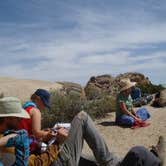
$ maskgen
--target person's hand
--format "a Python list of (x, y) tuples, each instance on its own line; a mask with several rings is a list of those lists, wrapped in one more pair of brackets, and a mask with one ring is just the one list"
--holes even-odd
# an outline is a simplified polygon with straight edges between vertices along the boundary
[(69, 131), (68, 130), (64, 128), (61, 128), (57, 130), (56, 139), (57, 137), (57, 142), (60, 144), (64, 143), (64, 142), (68, 137)]
[(50, 140), (54, 137), (56, 137), (57, 133), (56, 133), (51, 130), (50, 130), (48, 131), (47, 131), (43, 139), (44, 142), (48, 142)]
[(142, 121), (142, 119), (138, 117), (133, 118), (139, 123), (143, 122)]

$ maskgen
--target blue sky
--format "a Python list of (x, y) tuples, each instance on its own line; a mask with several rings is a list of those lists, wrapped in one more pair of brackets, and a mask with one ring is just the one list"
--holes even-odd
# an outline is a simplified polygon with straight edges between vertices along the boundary
[(91, 0), (5, 0), (1, 0), (0, 5), (0, 69), (0, 76), (10, 76), (20, 78), (37, 79), (55, 81), (70, 81), (80, 83), (84, 86), (91, 76), (106, 74), (110, 74), (115, 76), (121, 73), (130, 72), (140, 72), (144, 74), (155, 84), (166, 83), (166, 11), (166, 1), (164, 0)]

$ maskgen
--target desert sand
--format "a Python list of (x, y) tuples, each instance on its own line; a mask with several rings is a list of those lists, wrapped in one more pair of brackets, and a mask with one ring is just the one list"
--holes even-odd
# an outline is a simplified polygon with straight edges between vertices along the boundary
[[(125, 128), (120, 127), (114, 125), (115, 113), (109, 113), (107, 117), (103, 119), (97, 120), (96, 119), (95, 124), (99, 131), (101, 133), (109, 147), (110, 151), (114, 152), (117, 156), (122, 157), (126, 154), (131, 147), (138, 145), (144, 146), (148, 148), (152, 145), (156, 145), (159, 135), (163, 135), (166, 140), (166, 107), (160, 108), (155, 108), (148, 105), (146, 106), (145, 106), (149, 111), (151, 115), (150, 121), (149, 119), (148, 121), (150, 122), (150, 126), (138, 128), (137, 129)], [(83, 154), (90, 155), (91, 157), (92, 153), (90, 149), (89, 149), (87, 144), (85, 143), (84, 145)], [(134, 108), (137, 109), (139, 108)]]

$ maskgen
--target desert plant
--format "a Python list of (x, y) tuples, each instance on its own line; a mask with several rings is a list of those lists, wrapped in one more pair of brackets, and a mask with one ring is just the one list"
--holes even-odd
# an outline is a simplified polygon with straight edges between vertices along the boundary
[(48, 127), (52, 127), (56, 122), (70, 122), (77, 113), (82, 110), (86, 111), (93, 119), (98, 118), (104, 117), (107, 113), (115, 110), (115, 98), (114, 98), (110, 96), (104, 96), (100, 99), (91, 100), (87, 100), (79, 98), (78, 95), (72, 94), (67, 95), (63, 95), (59, 93), (55, 92), (51, 92), (52, 96), (52, 107), (51, 111), (44, 111), (43, 114), (44, 119), (43, 117), (42, 123), (44, 128)]
[(165, 88), (161, 85), (147, 84), (143, 85), (138, 85), (138, 86), (142, 91), (143, 94), (153, 94), (158, 92), (164, 89)]

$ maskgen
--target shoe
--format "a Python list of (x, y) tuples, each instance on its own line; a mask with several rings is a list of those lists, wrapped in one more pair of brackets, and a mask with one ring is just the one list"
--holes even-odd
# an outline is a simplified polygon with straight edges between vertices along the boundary
[(161, 161), (161, 166), (164, 166), (164, 162), (166, 161), (164, 161), (166, 153), (166, 148), (165, 150), (166, 146), (166, 143), (163, 136), (161, 136), (160, 135), (159, 140), (156, 146), (152, 146), (152, 149), (150, 151), (158, 157)]

